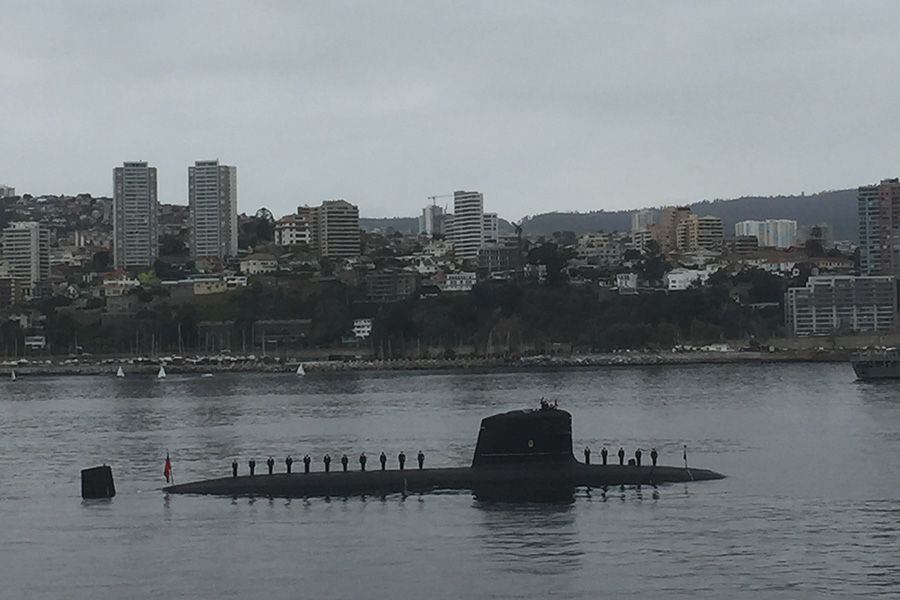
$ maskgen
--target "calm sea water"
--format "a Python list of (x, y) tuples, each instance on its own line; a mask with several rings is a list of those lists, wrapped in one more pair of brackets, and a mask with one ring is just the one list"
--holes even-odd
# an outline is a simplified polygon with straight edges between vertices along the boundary
[[(24, 378), (0, 382), (0, 592), (2, 598), (463, 598), (492, 598), (899, 597), (900, 585), (900, 384), (862, 384), (845, 365), (734, 366), (626, 368), (527, 373), (347, 374), (324, 376), (221, 375), (210, 379), (173, 376), (161, 383), (149, 378)], [(484, 502), (467, 493), (359, 499), (266, 500), (168, 496), (159, 491), (166, 448), (179, 482), (229, 474), (231, 458), (265, 460), (311, 453), (319, 470), (323, 453), (351, 455), (425, 451), (427, 466), (457, 466), (469, 463), (480, 419), (494, 412), (536, 405), (542, 395), (574, 413), (575, 448), (592, 447), (660, 448), (662, 463), (679, 464), (681, 444), (688, 443), (690, 463), (729, 474), (725, 481), (608, 490), (580, 490), (572, 504), (517, 504)], [(82, 503), (78, 470), (105, 462), (113, 466), (119, 494), (112, 502)]]

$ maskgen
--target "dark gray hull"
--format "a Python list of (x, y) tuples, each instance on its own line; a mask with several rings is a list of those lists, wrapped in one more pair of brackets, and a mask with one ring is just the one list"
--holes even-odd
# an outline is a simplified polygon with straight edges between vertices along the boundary
[(602, 487), (606, 486), (671, 483), (721, 479), (724, 475), (703, 469), (657, 466), (607, 466), (572, 464), (450, 468), (440, 469), (303, 473), (229, 477), (175, 485), (163, 489), (169, 493), (231, 496), (300, 498), (309, 497), (341, 497), (434, 492), (444, 490), (467, 490), (491, 496), (538, 497), (571, 493), (578, 486)]
[(860, 361), (853, 361), (852, 366), (858, 379), (863, 380), (896, 379), (900, 379), (900, 363), (896, 362), (875, 361), (864, 360)]

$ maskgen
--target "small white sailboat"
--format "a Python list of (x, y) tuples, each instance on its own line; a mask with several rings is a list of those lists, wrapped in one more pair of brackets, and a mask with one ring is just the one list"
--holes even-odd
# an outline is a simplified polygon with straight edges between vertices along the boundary
[(157, 375), (157, 379), (165, 379), (166, 377), (166, 372), (164, 367), (165, 366), (161, 364)]
[(11, 370), (10, 375), (10, 377), (11, 381), (15, 381), (17, 378), (16, 374), (14, 370)]
[(204, 378), (209, 378), (213, 377), (213, 373), (204, 373), (199, 377)]
[(116, 373), (116, 377), (120, 378), (124, 378), (125, 376), (124, 370), (123, 370), (122, 366), (119, 366)]
[(297, 368), (296, 373), (299, 376), (303, 376), (306, 374), (303, 363), (300, 363)]

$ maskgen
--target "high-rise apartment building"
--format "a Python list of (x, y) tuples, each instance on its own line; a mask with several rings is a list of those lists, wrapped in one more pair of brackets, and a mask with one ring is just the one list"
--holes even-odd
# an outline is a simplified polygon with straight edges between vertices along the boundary
[(422, 214), (419, 218), (419, 234), (431, 236), (444, 234), (446, 233), (445, 224), (445, 215), (442, 207), (433, 204), (423, 208)]
[(306, 219), (309, 224), (310, 236), (310, 244), (322, 257), (341, 258), (360, 256), (360, 241), (359, 212), (358, 207), (342, 199), (324, 201), (319, 207), (309, 207), (305, 206), (298, 209), (298, 214)]
[(900, 276), (900, 241), (898, 237), (900, 233), (900, 179), (883, 179), (879, 185), (862, 186), (858, 188), (858, 222), (860, 257), (860, 270), (863, 274)]
[(690, 207), (665, 207), (659, 213), (658, 223), (649, 226), (653, 239), (659, 244), (660, 250), (664, 253), (671, 253), (678, 250), (678, 228), (680, 223), (692, 215)]
[(157, 168), (148, 166), (147, 162), (125, 162), (122, 167), (115, 167), (113, 173), (113, 259), (116, 268), (131, 268), (146, 269), (152, 266), (158, 255), (158, 217), (159, 211), (157, 193)]
[(499, 218), (497, 213), (484, 213), (483, 218), (483, 240), (482, 245), (490, 243), (497, 243), (499, 240)]
[(0, 198), (4, 198), (13, 197), (16, 195), (15, 188), (5, 185), (0, 184)]
[(483, 195), (478, 192), (456, 191), (454, 195), (454, 211), (453, 224), (450, 237), (454, 245), (454, 251), (457, 258), (470, 259), (475, 259), (484, 242), (484, 224)]
[(642, 209), (633, 212), (631, 216), (631, 231), (633, 234), (638, 232), (650, 230), (649, 229), (651, 225), (656, 225), (659, 221), (660, 212), (656, 209)]
[(238, 246), (237, 192), (236, 167), (220, 165), (218, 160), (212, 161), (196, 161), (194, 166), (189, 167), (189, 199), (191, 234), (191, 254), (195, 257), (216, 257), (221, 259), (237, 255)]
[(2, 246), (3, 252), (3, 257), (6, 262), (9, 275), (27, 288), (27, 295), (34, 295), (37, 288), (50, 277), (50, 268), (49, 252), (50, 242), (50, 233), (47, 228), (35, 222), (13, 222), (3, 232)]
[(678, 252), (692, 252), (702, 249), (710, 250), (721, 248), (724, 242), (724, 231), (721, 219), (713, 216), (705, 216), (701, 217), (691, 214), (678, 222), (676, 233), (676, 244)]
[(735, 237), (750, 236), (756, 237), (760, 247), (788, 248), (795, 243), (797, 236), (797, 224), (796, 220), (778, 219), (769, 219), (764, 221), (750, 220), (741, 221), (735, 224)]

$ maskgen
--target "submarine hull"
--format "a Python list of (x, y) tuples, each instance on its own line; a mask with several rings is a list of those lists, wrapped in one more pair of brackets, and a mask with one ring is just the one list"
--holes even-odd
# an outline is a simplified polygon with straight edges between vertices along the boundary
[(678, 467), (650, 466), (587, 465), (577, 463), (566, 465), (552, 465), (494, 466), (405, 470), (303, 473), (228, 477), (175, 485), (164, 488), (167, 493), (232, 496), (301, 498), (306, 497), (337, 497), (431, 492), (445, 490), (490, 491), (492, 496), (501, 495), (505, 489), (511, 494), (525, 491), (536, 496), (550, 492), (555, 493), (581, 486), (601, 487), (605, 486), (670, 483), (722, 479), (723, 475), (710, 470)]

